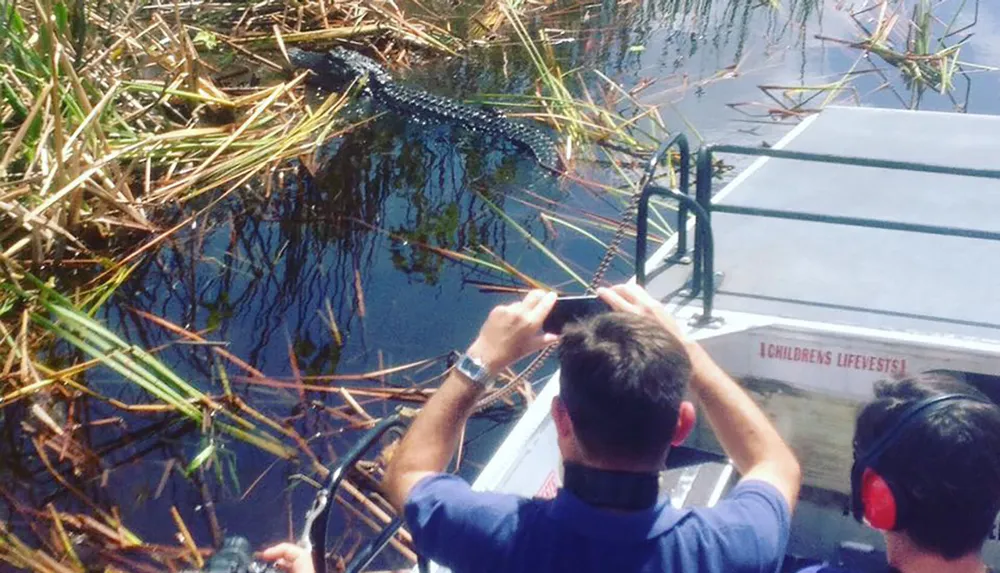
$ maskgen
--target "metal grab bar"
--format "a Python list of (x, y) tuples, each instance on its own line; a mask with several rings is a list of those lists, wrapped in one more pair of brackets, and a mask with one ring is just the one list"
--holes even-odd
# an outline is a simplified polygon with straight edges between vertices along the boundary
[(708, 162), (711, 166), (711, 153), (728, 153), (751, 156), (758, 156), (844, 165), (848, 165), (896, 170), (920, 172), (993, 179), (1000, 179), (1000, 170), (956, 167), (952, 166), (893, 160), (887, 160), (861, 157), (832, 155), (819, 153), (795, 151), (763, 147), (752, 147), (728, 144), (711, 144), (702, 147), (699, 151), (699, 159), (702, 153), (708, 154)]
[[(711, 213), (715, 212), (814, 222), (985, 240), (1000, 241), (1000, 232), (945, 226), (803, 212), (716, 204), (712, 203), (712, 177), (713, 156), (714, 152), (834, 164), (1000, 180), (1000, 170), (965, 168), (912, 162), (834, 155), (769, 148), (721, 144), (711, 144), (699, 148), (696, 159), (696, 200), (705, 215), (697, 221), (698, 227), (705, 226), (708, 233), (697, 232), (695, 237), (692, 288), (695, 295), (704, 287), (707, 307), (706, 316), (710, 316), (714, 291), (714, 244), (711, 231)], [(637, 260), (637, 269), (646, 262)]]
[[(640, 196), (637, 214), (637, 224), (635, 274), (639, 285), (645, 285), (645, 264), (647, 255), (648, 213), (649, 195), (647, 191), (652, 182), (659, 164), (672, 147), (677, 147), (680, 155), (679, 180), (679, 189), (685, 196), (689, 195), (690, 179), (690, 150), (688, 140), (684, 134), (679, 134), (660, 146), (650, 159), (639, 185)], [(677, 245), (675, 253), (672, 258), (678, 260), (687, 255), (687, 228), (686, 221), (690, 204), (681, 200), (678, 211), (678, 219), (681, 223), (677, 232)]]
[[(705, 257), (696, 257), (692, 279), (691, 297), (702, 293), (703, 310), (701, 316), (696, 318), (695, 326), (711, 324), (713, 320), (714, 290), (714, 241), (708, 213), (695, 199), (673, 190), (657, 186), (647, 186), (643, 191), (638, 210), (637, 234), (644, 235), (646, 231), (649, 199), (654, 195), (674, 199), (691, 210), (696, 218), (696, 230), (695, 241), (705, 252)], [(638, 245), (637, 247), (636, 274), (637, 285), (645, 286), (645, 261), (638, 258)], [(708, 277), (707, 281), (702, 279)]]
[[(636, 283), (644, 287), (646, 280), (645, 269), (648, 245), (648, 213), (650, 200), (653, 195), (678, 200), (678, 220), (677, 243), (675, 251), (666, 261), (680, 262), (687, 254), (687, 221), (689, 209), (696, 217), (694, 258), (692, 275), (691, 296), (697, 296), (704, 291), (702, 315), (695, 320), (697, 325), (711, 324), (714, 300), (714, 256), (714, 241), (711, 228), (709, 210), (690, 196), (690, 153), (688, 141), (684, 134), (679, 134), (662, 145), (650, 159), (643, 177), (640, 181), (639, 199), (637, 213), (637, 226), (635, 268)], [(656, 169), (669, 151), (675, 145), (680, 153), (679, 179), (679, 191), (652, 184)], [(711, 162), (704, 173), (699, 165), (697, 186), (702, 179), (711, 179)], [(710, 277), (708, 281), (703, 280), (704, 276)]]
[[(910, 162), (792, 151), (779, 149), (720, 144), (702, 146), (698, 153), (696, 161), (698, 177), (696, 181), (696, 199), (709, 214), (717, 212), (860, 227), (920, 233), (995, 241), (1000, 240), (1000, 232), (945, 226), (856, 217), (819, 214), (815, 213), (715, 204), (711, 202), (712, 191), (710, 178), (701, 177), (703, 172), (711, 173), (714, 152), (845, 165), (971, 177), (1000, 180), (1000, 170), (966, 168)], [(696, 243), (695, 258), (702, 254)]]
[[(396, 517), (384, 527), (374, 539), (370, 541), (356, 552), (354, 556), (345, 569), (345, 573), (359, 573), (364, 570), (385, 547), (391, 540), (395, 533), (403, 526), (403, 519)], [(426, 571), (422, 567), (421, 572)]]
[(716, 204), (712, 208), (713, 212), (813, 222), (889, 230), (968, 238), (983, 240), (1000, 241), (1000, 232), (969, 229), (956, 227), (897, 222), (875, 219), (844, 216), (818, 214), (806, 212), (770, 209)]
[[(355, 465), (384, 434), (393, 429), (405, 427), (408, 421), (403, 415), (397, 413), (381, 420), (364, 435), (332, 469), (323, 487), (317, 494), (309, 511), (307, 512), (300, 545), (311, 551), (315, 573), (326, 573), (326, 539), (330, 512), (335, 493), (349, 469)], [(392, 521), (371, 541), (357, 552), (347, 571), (358, 571), (367, 566), (389, 541), (402, 524), (402, 520), (398, 517)]]

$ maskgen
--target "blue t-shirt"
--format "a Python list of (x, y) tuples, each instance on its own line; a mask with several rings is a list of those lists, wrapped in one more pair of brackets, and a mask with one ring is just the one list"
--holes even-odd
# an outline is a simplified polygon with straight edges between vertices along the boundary
[(412, 490), (405, 506), (406, 522), (418, 551), (424, 556), (459, 573), (589, 572), (644, 573), (682, 572), (715, 573), (772, 573), (781, 565), (789, 535), (790, 519), (788, 504), (772, 485), (759, 481), (742, 481), (714, 507), (677, 510), (666, 499), (647, 511), (626, 513), (608, 512), (588, 505), (563, 488), (553, 500), (530, 499), (508, 494), (473, 492), (465, 481), (455, 476), (439, 474), (422, 479)]

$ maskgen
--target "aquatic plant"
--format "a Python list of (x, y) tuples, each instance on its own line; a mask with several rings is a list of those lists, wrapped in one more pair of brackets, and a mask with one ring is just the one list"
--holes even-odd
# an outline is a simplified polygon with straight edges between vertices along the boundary
[[(900, 1), (878, 0), (852, 11), (851, 16), (860, 33), (860, 38), (851, 40), (822, 36), (818, 37), (864, 52), (855, 67), (863, 61), (868, 62), (869, 70), (884, 78), (883, 87), (890, 90), (905, 107), (917, 108), (925, 91), (931, 90), (948, 97), (958, 110), (964, 110), (968, 101), (969, 73), (996, 69), (960, 60), (962, 46), (970, 39), (971, 33), (965, 34), (978, 19), (979, 0), (971, 0), (972, 24), (964, 24), (959, 21), (970, 9), (970, 0), (965, 0), (953, 7), (929, 0)], [(897, 91), (884, 71), (867, 58), (868, 54), (874, 55), (888, 66), (898, 71), (904, 86), (910, 92), (908, 99)], [(967, 88), (962, 100), (955, 97), (957, 77), (967, 79)], [(944, 8), (952, 8), (951, 12), (941, 13)]]

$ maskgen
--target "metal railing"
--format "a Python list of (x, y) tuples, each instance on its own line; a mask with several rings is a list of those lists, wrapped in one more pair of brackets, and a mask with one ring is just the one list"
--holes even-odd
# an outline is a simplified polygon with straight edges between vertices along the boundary
[(687, 152), (687, 142), (679, 135), (659, 150), (648, 168), (653, 170), (671, 146), (676, 143), (681, 150), (682, 160), (680, 171), (682, 184), (677, 192), (648, 184), (641, 190), (643, 194), (638, 210), (636, 256), (636, 279), (641, 286), (645, 281), (649, 197), (655, 195), (676, 199), (680, 204), (679, 212), (677, 251), (664, 262), (675, 262), (686, 248), (687, 216), (688, 208), (696, 215), (690, 296), (702, 295), (703, 312), (696, 322), (703, 325), (711, 322), (715, 295), (714, 272), (715, 247), (711, 225), (712, 213), (724, 213), (899, 231), (994, 241), (1000, 241), (1000, 231), (989, 231), (950, 226), (900, 222), (882, 219), (829, 215), (809, 212), (748, 207), (712, 203), (712, 180), (714, 154), (722, 153), (926, 173), (1000, 180), (1000, 170), (957, 167), (922, 163), (793, 151), (781, 149), (720, 144), (703, 146), (697, 153), (696, 161), (695, 200), (689, 197), (687, 180), (688, 162), (682, 159)]
[[(672, 148), (677, 147), (679, 154), (679, 192), (689, 198), (691, 157), (688, 140), (684, 134), (679, 134), (659, 147), (650, 159), (643, 176), (640, 180), (640, 197), (637, 213), (637, 234), (635, 267), (638, 284), (645, 285), (645, 263), (647, 256), (648, 208), (651, 195), (674, 196), (674, 192), (662, 193), (651, 191), (650, 188), (663, 189), (652, 185), (657, 168)], [(672, 258), (678, 262), (687, 256), (687, 225), (680, 225), (677, 231), (677, 247)], [(678, 220), (686, 221), (690, 203), (681, 199), (678, 211)]]
[[(671, 199), (678, 202), (678, 221), (676, 246), (673, 254), (665, 258), (666, 263), (685, 263), (689, 262), (687, 250), (687, 218), (690, 211), (700, 223), (695, 226), (695, 247), (689, 296), (695, 297), (702, 293), (702, 275), (712, 276), (714, 272), (713, 239), (708, 211), (689, 195), (691, 160), (689, 146), (686, 136), (679, 134), (661, 146), (651, 158), (641, 182), (637, 216), (635, 271), (637, 285), (645, 286), (648, 242), (648, 216), (650, 199), (655, 196)], [(678, 174), (679, 178), (678, 191), (653, 184), (655, 173), (660, 163), (675, 146), (679, 154)], [(698, 325), (712, 320), (713, 288), (704, 291), (702, 315), (695, 320)]]

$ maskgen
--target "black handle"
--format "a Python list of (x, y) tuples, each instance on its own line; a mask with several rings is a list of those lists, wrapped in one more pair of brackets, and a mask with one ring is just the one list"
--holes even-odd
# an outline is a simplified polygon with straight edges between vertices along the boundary
[[(390, 430), (406, 426), (406, 420), (398, 413), (381, 420), (362, 437), (331, 471), (323, 488), (318, 492), (306, 519), (305, 534), (311, 546), (313, 562), (316, 573), (326, 573), (326, 540), (330, 510), (337, 490), (348, 470), (356, 464), (368, 451), (377, 440)], [(389, 540), (402, 523), (398, 518), (388, 524), (378, 536), (359, 552), (358, 556), (367, 555), (367, 560), (361, 566), (366, 566)], [(375, 547), (375, 542), (380, 542), (381, 546)], [(384, 533), (391, 528), (389, 535)]]

